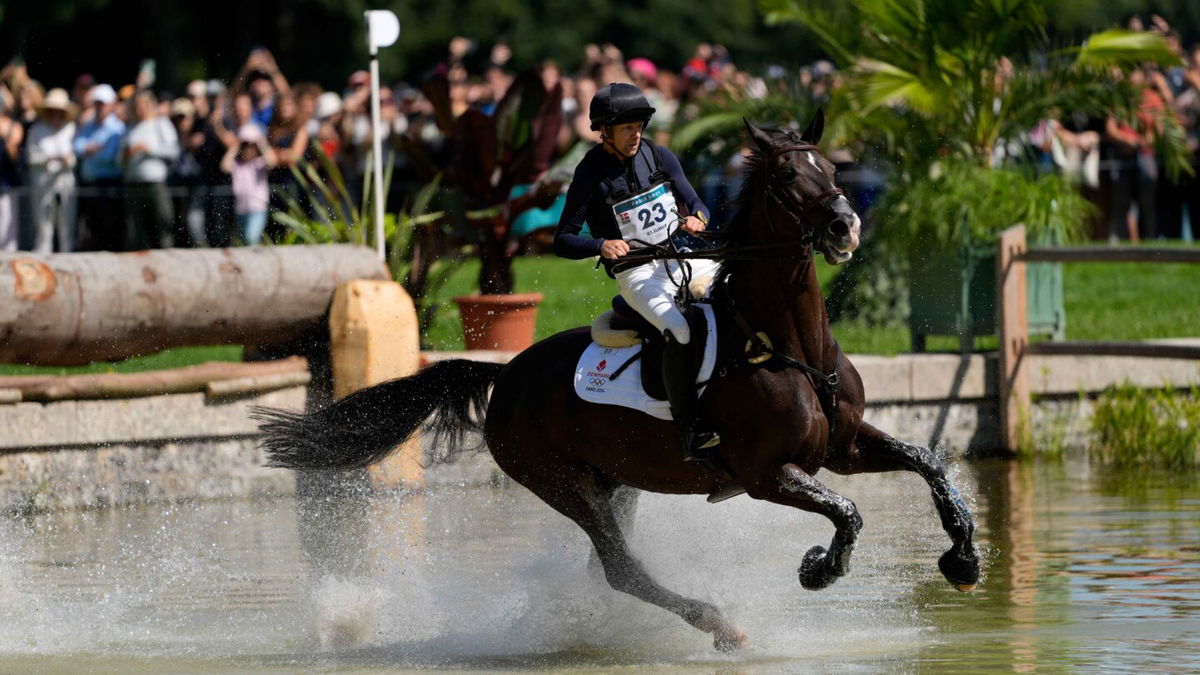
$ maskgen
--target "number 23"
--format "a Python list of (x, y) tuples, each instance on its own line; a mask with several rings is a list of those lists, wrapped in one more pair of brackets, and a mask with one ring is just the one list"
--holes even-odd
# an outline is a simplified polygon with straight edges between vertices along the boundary
[[(652, 224), (657, 224), (663, 222), (666, 218), (666, 214), (665, 209), (661, 203), (654, 203), (651, 208), (640, 210), (637, 215), (642, 222), (642, 229), (649, 229)], [(652, 211), (654, 216), (652, 222)]]

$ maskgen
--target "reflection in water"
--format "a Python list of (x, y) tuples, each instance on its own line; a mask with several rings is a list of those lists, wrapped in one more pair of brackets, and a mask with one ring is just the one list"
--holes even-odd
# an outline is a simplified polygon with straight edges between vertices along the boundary
[(49, 514), (0, 521), (0, 659), (0, 672), (29, 670), (190, 671), (333, 669), (526, 668), (575, 671), (635, 666), (700, 672), (852, 669), (961, 671), (966, 668), (1040, 672), (1083, 670), (1200, 669), (1195, 647), (1200, 636), (1200, 501), (1195, 490), (1143, 471), (1129, 493), (1083, 463), (983, 462), (968, 464), (957, 480), (975, 503), (986, 576), (976, 593), (957, 594), (941, 578), (934, 561), (947, 544), (922, 480), (908, 474), (822, 478), (859, 505), (865, 524), (851, 573), (823, 592), (803, 592), (794, 571), (807, 547), (827, 541), (832, 527), (821, 518), (740, 497), (713, 507), (696, 498), (644, 495), (630, 542), (653, 574), (678, 591), (715, 601), (750, 634), (752, 649), (730, 658), (712, 653), (709, 640), (666, 613), (613, 592), (588, 572), (586, 540), (573, 526), (518, 487), (445, 489), (418, 496), (390, 495), (367, 499), (356, 476), (335, 485), (309, 483), (295, 500), (178, 505)]
[[(1022, 672), (1099, 668), (1132, 671), (1155, 667), (1194, 672), (1200, 665), (1193, 647), (1200, 638), (1200, 550), (1196, 546), (1200, 523), (1200, 499), (1179, 485), (1194, 484), (1196, 479), (1150, 470), (1124, 476), (1103, 471), (1081, 462), (997, 462), (973, 464), (982, 514), (980, 525), (995, 554), (983, 594), (987, 599), (975, 609), (1003, 610), (1005, 619), (979, 623), (990, 628), (978, 636), (958, 636), (975, 645), (983, 662)], [(948, 635), (953, 629), (942, 621), (956, 613), (930, 613)], [(1006, 638), (998, 644), (990, 632), (998, 632)]]

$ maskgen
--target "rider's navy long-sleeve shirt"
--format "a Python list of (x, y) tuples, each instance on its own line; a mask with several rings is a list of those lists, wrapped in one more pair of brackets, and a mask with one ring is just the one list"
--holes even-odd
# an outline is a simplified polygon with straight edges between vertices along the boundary
[[(568, 191), (565, 205), (554, 240), (554, 252), (559, 256), (571, 259), (581, 259), (599, 255), (604, 240), (622, 238), (611, 207), (608, 203), (610, 189), (606, 180), (612, 181), (617, 187), (625, 186), (631, 196), (650, 186), (650, 177), (656, 166), (650, 143), (642, 142), (636, 155), (631, 158), (622, 160), (605, 151), (601, 144), (592, 148), (579, 163)], [(685, 176), (677, 157), (665, 147), (655, 146), (658, 158), (657, 166), (671, 183), (681, 216), (702, 214), (707, 221), (711, 214)], [(585, 220), (594, 238), (579, 235)], [(615, 262), (603, 258), (602, 262), (611, 273), (611, 265)]]

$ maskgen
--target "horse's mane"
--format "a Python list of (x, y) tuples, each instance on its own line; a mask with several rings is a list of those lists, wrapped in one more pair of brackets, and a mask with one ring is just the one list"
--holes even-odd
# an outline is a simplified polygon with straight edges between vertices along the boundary
[[(747, 230), (744, 223), (749, 219), (753, 205), (755, 189), (765, 165), (764, 157), (758, 148), (752, 146), (751, 151), (747, 156), (742, 171), (742, 182), (737, 196), (730, 202), (733, 212), (727, 230), (734, 240), (739, 240)], [(786, 139), (792, 142), (800, 142), (800, 138), (796, 132), (771, 129), (763, 130), (776, 136), (776, 140)]]

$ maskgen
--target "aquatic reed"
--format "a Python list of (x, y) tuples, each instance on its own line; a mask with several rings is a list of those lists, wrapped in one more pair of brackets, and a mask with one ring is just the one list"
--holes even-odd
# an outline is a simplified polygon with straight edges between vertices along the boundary
[(1193, 469), (1200, 465), (1200, 387), (1185, 389), (1165, 388), (1147, 389), (1124, 383), (1108, 387), (1097, 399), (1091, 425), (1096, 438), (1089, 448), (1090, 455), (1105, 465), (1129, 467), (1136, 466), (1154, 466), (1179, 469)]

